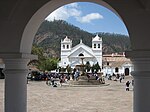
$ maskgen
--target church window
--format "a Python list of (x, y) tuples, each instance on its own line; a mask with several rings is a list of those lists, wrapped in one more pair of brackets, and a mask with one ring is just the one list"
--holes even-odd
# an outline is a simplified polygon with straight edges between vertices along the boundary
[(94, 44), (94, 48), (96, 48), (96, 44)]
[(85, 54), (81, 53), (77, 56), (85, 56), (83, 55)]
[(63, 49), (65, 49), (65, 45), (63, 45)]
[(69, 45), (67, 45), (67, 49), (69, 49)]
[(100, 48), (100, 44), (98, 44), (98, 48)]

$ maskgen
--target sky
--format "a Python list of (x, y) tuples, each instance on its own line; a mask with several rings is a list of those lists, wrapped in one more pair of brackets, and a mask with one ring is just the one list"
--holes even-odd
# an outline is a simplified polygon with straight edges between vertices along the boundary
[(87, 31), (91, 33), (102, 32), (116, 33), (119, 34), (128, 35), (128, 31), (127, 31), (126, 27), (121, 19), (111, 11), (108, 9), (98, 4), (86, 2), (76, 2), (74, 3), (70, 3), (72, 4), (65, 5), (52, 12), (52, 13), (45, 19), (49, 21), (58, 20), (64, 20), (73, 25), (76, 26), (85, 31)]

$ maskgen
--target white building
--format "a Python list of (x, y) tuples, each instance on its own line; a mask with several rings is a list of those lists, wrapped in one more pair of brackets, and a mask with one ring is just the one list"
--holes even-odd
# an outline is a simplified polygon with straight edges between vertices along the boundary
[(59, 66), (64, 67), (64, 68), (68, 65), (72, 67), (73, 68), (75, 68), (76, 65), (78, 65), (82, 64), (81, 56), (82, 54), (83, 62), (85, 65), (89, 60), (90, 65), (96, 64), (98, 61), (99, 66), (102, 67), (102, 38), (97, 35), (92, 39), (92, 48), (86, 45), (82, 42), (82, 40), (79, 41), (81, 42), (77, 45), (73, 47), (72, 46), (72, 40), (71, 40), (66, 36), (67, 37), (63, 40), (61, 40), (61, 63), (60, 61)]
[(118, 74), (131, 75), (131, 73), (134, 69), (134, 67), (131, 61), (129, 60), (131, 59), (127, 59), (123, 53), (123, 55), (117, 54), (106, 54), (108, 55), (103, 55), (103, 71), (104, 75), (108, 74), (109, 75)]

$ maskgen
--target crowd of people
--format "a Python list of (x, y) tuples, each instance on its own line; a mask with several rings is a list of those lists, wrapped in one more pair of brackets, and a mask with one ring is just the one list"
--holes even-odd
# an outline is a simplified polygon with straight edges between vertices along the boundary
[[(62, 83), (67, 83), (70, 79), (71, 77), (73, 81), (78, 81), (80, 76), (81, 76), (80, 71), (78, 69), (74, 69), (73, 73), (69, 74), (62, 73), (58, 74), (59, 73), (55, 73), (51, 74), (53, 73), (49, 74), (48, 71), (46, 74), (45, 72), (46, 77), (45, 81), (46, 79), (46, 84), (48, 85), (52, 85), (53, 87), (57, 87), (59, 82), (60, 86), (62, 86)], [(105, 83), (105, 79), (104, 76), (102, 76), (100, 77), (97, 73), (93, 73), (91, 74), (85, 74), (86, 77), (87, 75), (87, 81), (89, 81), (91, 77), (95, 77), (94, 81), (95, 80), (99, 80), (98, 81), (103, 84)]]
[(46, 80), (46, 84), (48, 85), (52, 85), (53, 87), (57, 87), (58, 85), (58, 81), (61, 87), (62, 85), (62, 83), (68, 83), (66, 82), (70, 80), (70, 75), (68, 74), (56, 74), (58, 75), (53, 74), (49, 75), (48, 73)]
[[(78, 69), (74, 69), (73, 73), (52, 73), (44, 72), (41, 76), (40, 74), (40, 78), (42, 75), (42, 79), (45, 80), (47, 85), (50, 85), (54, 87), (58, 87), (58, 85), (59, 83), (61, 87), (62, 85), (62, 83), (67, 83), (70, 79), (71, 78), (73, 79), (71, 80), (78, 81), (80, 76), (81, 75), (79, 70)], [(117, 75), (113, 74), (113, 75), (106, 74), (105, 78), (102, 74), (102, 76), (100, 76), (95, 72), (90, 74), (86, 73), (85, 75), (87, 76), (87, 81), (89, 82), (91, 78), (95, 78), (94, 79), (99, 81), (100, 83), (105, 84), (105, 79), (115, 81), (119, 81), (121, 84), (124, 79), (125, 79), (125, 75), (123, 74), (115, 74)], [(130, 85), (131, 85), (133, 89), (134, 84), (134, 80), (132, 79), (129, 80), (126, 80), (125, 85), (125, 90), (128, 91), (130, 90)]]
[[(108, 80), (119, 81), (121, 84), (122, 82), (125, 78), (125, 75), (123, 74), (114, 74), (112, 75), (106, 74), (106, 77)], [(128, 91), (130, 90), (130, 84), (133, 84), (131, 85), (133, 89), (134, 85), (134, 80), (132, 79), (128, 80), (126, 80), (125, 85), (125, 90)]]

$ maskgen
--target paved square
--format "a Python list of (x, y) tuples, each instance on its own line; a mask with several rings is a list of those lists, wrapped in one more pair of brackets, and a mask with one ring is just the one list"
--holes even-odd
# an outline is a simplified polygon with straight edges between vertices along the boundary
[[(127, 77), (121, 84), (119, 81), (110, 81), (106, 80), (106, 84), (107, 83), (111, 84), (109, 86), (93, 87), (59, 87), (55, 88), (50, 86), (47, 86), (44, 81), (40, 82), (33, 81), (29, 81), (28, 88), (28, 101), (27, 99), (28, 107), (28, 112), (133, 112), (133, 93), (131, 84), (130, 86), (130, 90), (132, 91), (125, 91), (125, 84), (126, 80), (130, 80), (131, 82), (131, 78)], [(4, 80), (0, 79), (0, 112), (4, 112)]]

